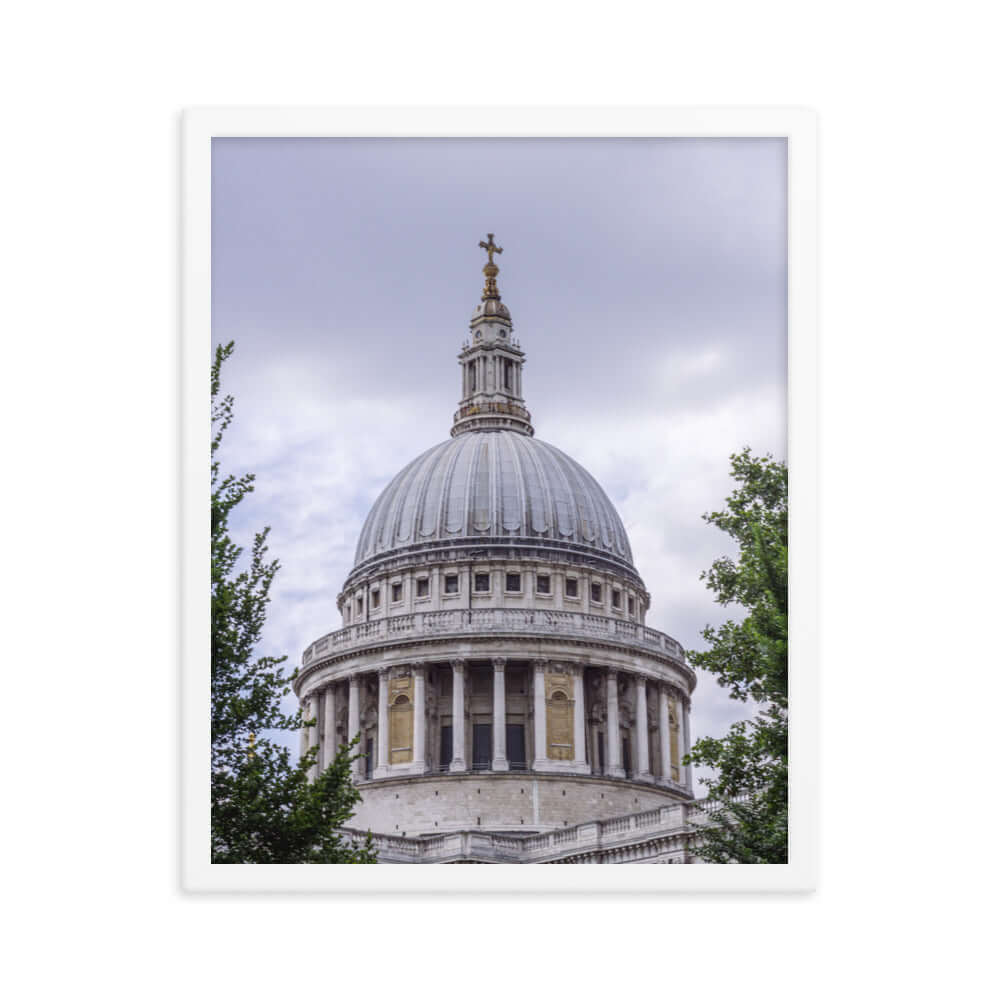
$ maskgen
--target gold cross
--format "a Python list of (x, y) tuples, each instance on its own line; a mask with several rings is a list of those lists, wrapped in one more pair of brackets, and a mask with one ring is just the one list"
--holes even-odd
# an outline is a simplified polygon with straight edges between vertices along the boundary
[(503, 248), (499, 247), (494, 244), (494, 233), (488, 233), (488, 242), (480, 241), (478, 245), (486, 251), (488, 255), (488, 260), (489, 264), (493, 264), (493, 253), (503, 253)]

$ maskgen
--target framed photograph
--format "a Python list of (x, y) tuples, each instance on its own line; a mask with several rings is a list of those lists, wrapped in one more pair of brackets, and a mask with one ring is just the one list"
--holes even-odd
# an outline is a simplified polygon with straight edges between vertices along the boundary
[(182, 882), (188, 890), (379, 892), (805, 891), (814, 887), (817, 867), (818, 711), (816, 432), (816, 116), (801, 110), (203, 110), (186, 111), (183, 126), (183, 515)]

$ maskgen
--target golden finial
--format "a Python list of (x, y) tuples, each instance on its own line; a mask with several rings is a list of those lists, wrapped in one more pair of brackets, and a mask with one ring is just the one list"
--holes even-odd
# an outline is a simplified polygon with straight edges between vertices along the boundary
[(478, 245), (488, 253), (488, 261), (482, 270), (486, 280), (482, 296), (483, 300), (490, 299), (495, 299), (499, 300), (500, 296), (497, 288), (496, 277), (500, 270), (493, 260), (493, 253), (502, 254), (503, 248), (494, 244), (494, 233), (488, 233), (488, 242), (480, 241)]

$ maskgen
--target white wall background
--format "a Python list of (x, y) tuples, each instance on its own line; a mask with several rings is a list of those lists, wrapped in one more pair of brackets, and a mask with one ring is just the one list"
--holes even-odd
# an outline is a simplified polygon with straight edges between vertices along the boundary
[[(993, 606), (998, 250), (995, 29), (986, 4), (764, 3), (473, 6), (466, 3), (335, 7), (328, 4), (178, 3), (22, 6), (7, 17), (1, 59), (7, 150), (0, 163), (3, 205), (5, 494), (6, 748), (7, 975), (17, 996), (380, 995), (393, 974), (420, 989), (424, 965), (450, 950), (448, 992), (466, 990), (475, 976), (485, 997), (574, 985), (585, 995), (805, 996), (835, 994), (980, 995), (992, 922), (978, 913), (995, 849), (987, 822), (997, 682), (991, 628)], [(670, 899), (653, 902), (487, 902), (186, 898), (177, 890), (176, 588), (178, 109), (199, 104), (797, 105), (821, 112), (823, 759), (822, 888), (807, 899)], [(513, 949), (506, 973), (481, 980), (485, 927)], [(557, 959), (530, 944), (539, 926)], [(392, 941), (394, 974), (382, 957)]]

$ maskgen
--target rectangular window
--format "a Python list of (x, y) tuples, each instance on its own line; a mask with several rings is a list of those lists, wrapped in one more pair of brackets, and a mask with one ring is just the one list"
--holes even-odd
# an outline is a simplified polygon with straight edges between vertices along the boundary
[(473, 724), (473, 770), (486, 770), (490, 768), (492, 757), (492, 724)]
[(402, 601), (402, 583), (393, 583), (392, 585), (391, 598), (393, 603), (397, 603)]
[(506, 573), (506, 592), (521, 592), (521, 575), (518, 573)]
[(571, 598), (578, 598), (578, 581), (574, 578), (567, 578), (565, 581), (565, 596)]
[(356, 601), (357, 614), (360, 616), (364, 613), (364, 598), (359, 596)]
[(621, 608), (621, 591), (615, 588), (612, 592), (612, 607), (619, 609)]
[(440, 741), (439, 770), (444, 771), (448, 770), (453, 758), (453, 727), (450, 725), (441, 725), (440, 730)]
[(417, 597), (426, 597), (429, 593), (429, 581), (426, 577), (417, 579)]
[(487, 573), (477, 573), (475, 576), (475, 591), (480, 593), (489, 592), (490, 588), (490, 575)]
[(525, 726), (521, 724), (515, 724), (507, 723), (506, 728), (506, 751), (510, 770), (526, 770), (527, 759), (526, 754)]
[(380, 591), (377, 589), (373, 589), (371, 592), (371, 605), (373, 609), (377, 609), (380, 605)]
[(365, 742), (365, 761), (364, 765), (365, 775), (366, 779), (371, 779), (373, 774), (374, 762), (374, 738), (368, 737)]
[(591, 597), (591, 601), (595, 603), (602, 603), (602, 586), (598, 583), (592, 583), (590, 591)]
[(447, 594), (457, 594), (459, 591), (459, 580), (458, 575), (449, 574), (445, 576), (445, 585), (444, 592)]
[(629, 615), (634, 615), (635, 611), (635, 601), (634, 597), (630, 596), (628, 598), (628, 611)]
[(550, 594), (550, 576), (539, 574), (537, 577), (537, 592), (540, 594)]

